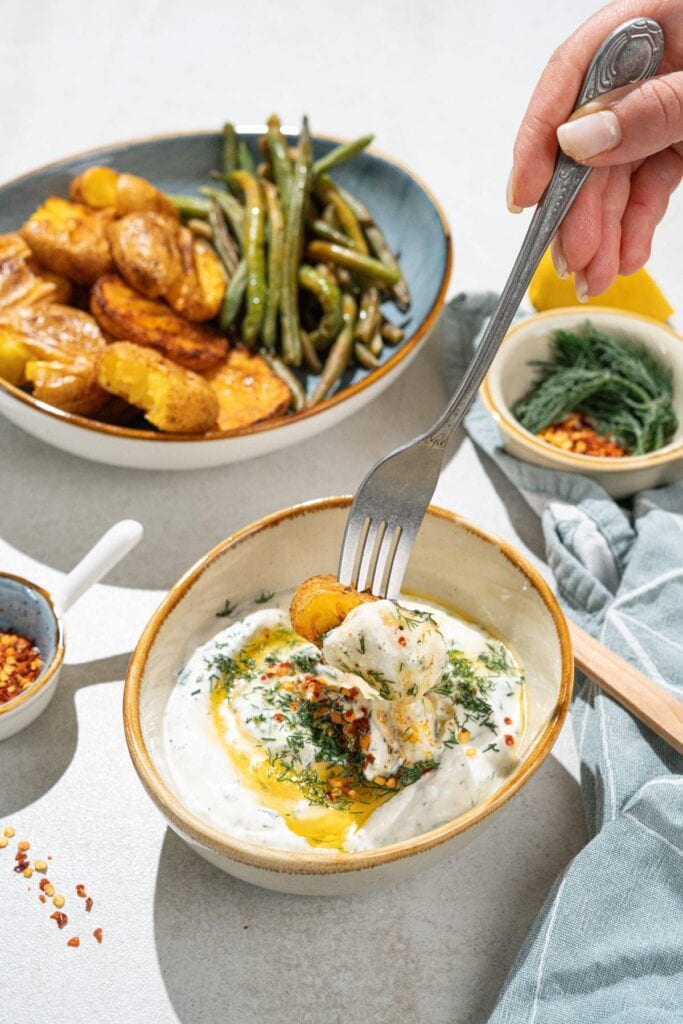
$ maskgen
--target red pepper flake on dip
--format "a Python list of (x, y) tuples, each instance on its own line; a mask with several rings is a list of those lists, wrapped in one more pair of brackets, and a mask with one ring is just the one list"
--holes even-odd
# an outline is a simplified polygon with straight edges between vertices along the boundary
[(42, 660), (39, 649), (35, 645), (32, 639), (22, 634), (9, 631), (0, 631), (0, 704), (10, 701), (33, 684), (40, 673), (42, 666)]

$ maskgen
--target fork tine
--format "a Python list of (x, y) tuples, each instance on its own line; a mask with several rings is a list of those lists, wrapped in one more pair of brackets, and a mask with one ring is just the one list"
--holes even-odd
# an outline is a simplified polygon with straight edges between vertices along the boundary
[(417, 532), (417, 530), (402, 530), (398, 538), (389, 570), (386, 580), (385, 596), (390, 599), (395, 600), (400, 596), (401, 586), (406, 570)]
[(348, 516), (345, 528), (338, 572), (338, 578), (344, 584), (357, 588), (361, 556), (365, 547), (372, 520), (369, 516)]
[(359, 590), (372, 589), (373, 582), (381, 548), (387, 527), (386, 520), (381, 520), (377, 523), (372, 523), (369, 530), (360, 563), (357, 586)]
[(382, 598), (386, 596), (388, 583), (391, 573), (397, 548), (402, 532), (402, 526), (392, 524), (391, 528), (387, 527), (377, 561), (371, 589), (373, 594)]

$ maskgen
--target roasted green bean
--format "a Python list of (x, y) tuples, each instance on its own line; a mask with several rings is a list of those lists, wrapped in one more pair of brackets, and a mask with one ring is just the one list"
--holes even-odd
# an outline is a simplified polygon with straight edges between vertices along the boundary
[(268, 260), (267, 264), (268, 282), (266, 306), (262, 331), (262, 340), (267, 349), (274, 350), (276, 346), (278, 315), (281, 297), (284, 261), (285, 224), (276, 186), (272, 182), (263, 181), (262, 186), (265, 194), (268, 223)]
[(383, 340), (380, 332), (377, 332), (371, 341), (367, 346), (375, 357), (379, 357), (381, 355), (383, 348)]
[(225, 267), (229, 279), (233, 276), (238, 265), (240, 256), (236, 243), (227, 228), (222, 210), (216, 200), (211, 200), (209, 215), (209, 225), (212, 232), (214, 246)]
[(244, 171), (252, 175), (255, 175), (255, 163), (250, 150), (245, 142), (241, 140), (238, 142), (237, 151), (237, 166), (240, 171)]
[(410, 302), (410, 293), (397, 260), (378, 226), (374, 224), (365, 227), (365, 232), (370, 248), (376, 257), (388, 268), (397, 272), (399, 276), (392, 288), (392, 293), (400, 309), (404, 311), (408, 309)]
[(243, 192), (245, 205), (244, 252), (247, 269), (246, 311), (242, 326), (242, 339), (248, 347), (252, 347), (260, 334), (265, 310), (266, 292), (265, 253), (264, 245), (265, 231), (265, 208), (261, 185), (254, 175), (245, 170), (238, 170), (231, 175), (231, 182)]
[(235, 323), (241, 308), (247, 285), (247, 268), (245, 260), (241, 260), (238, 265), (233, 276), (230, 280), (225, 294), (219, 315), (219, 326), (224, 333)]
[(359, 138), (353, 141), (338, 145), (329, 151), (326, 155), (315, 162), (313, 166), (313, 171), (316, 176), (327, 172), (332, 168), (349, 159), (368, 146), (374, 140), (374, 135), (370, 134)]
[(356, 339), (367, 346), (379, 329), (381, 319), (380, 296), (376, 286), (370, 285), (362, 292), (355, 334)]
[(222, 163), (223, 175), (227, 177), (238, 168), (237, 155), (237, 136), (234, 126), (230, 123), (225, 123), (223, 130)]
[(370, 370), (375, 369), (379, 364), (377, 359), (370, 349), (364, 343), (356, 341), (354, 344), (354, 355), (358, 363), (364, 368)]
[(296, 411), (302, 410), (306, 404), (306, 397), (305, 392), (300, 382), (294, 373), (276, 356), (272, 352), (262, 349), (260, 354), (268, 363), (271, 368), (289, 388), (292, 396), (291, 406)]
[(338, 186), (339, 194), (364, 230), (370, 249), (376, 257), (388, 267), (399, 272), (401, 278), (392, 286), (392, 293), (399, 307), (404, 311), (410, 306), (410, 295), (408, 287), (402, 275), (397, 259), (388, 244), (382, 232), (363, 203), (352, 194), (343, 188)]
[(355, 244), (349, 236), (333, 227), (332, 225), (321, 219), (315, 219), (311, 224), (311, 228), (314, 234), (322, 240), (342, 245), (351, 248), (355, 248)]
[[(236, 239), (241, 249), (243, 248), (244, 224), (244, 210), (238, 199), (226, 191), (210, 186), (204, 186), (200, 188), (202, 195), (214, 200), (220, 205), (232, 233)], [(201, 202), (207, 202), (207, 218), (209, 208), (207, 199)]]
[(266, 138), (267, 150), (272, 168), (274, 179), (279, 189), (281, 206), (285, 211), (288, 207), (292, 178), (292, 164), (290, 159), (286, 140), (281, 131), (280, 118), (272, 114), (267, 123), (268, 127)]
[(168, 197), (173, 203), (181, 216), (185, 218), (191, 218), (207, 220), (209, 211), (209, 200), (201, 197), (186, 195), (169, 195)]
[(368, 247), (359, 222), (350, 206), (345, 200), (332, 180), (327, 175), (320, 175), (315, 181), (314, 189), (316, 194), (323, 202), (331, 204), (334, 208), (337, 220), (343, 232), (349, 236), (360, 253), (368, 254)]
[(355, 251), (335, 244), (321, 241), (312, 241), (308, 247), (308, 253), (317, 261), (329, 262), (343, 266), (356, 273), (379, 281), (389, 285), (394, 285), (400, 278), (400, 270), (390, 268), (378, 260)]
[(283, 286), (281, 305), (282, 353), (284, 362), (290, 365), (301, 365), (303, 350), (298, 304), (298, 268), (302, 244), (304, 223), (312, 176), (312, 151), (307, 118), (304, 117), (299, 140), (297, 159), (295, 163), (286, 217)]
[(307, 404), (310, 408), (324, 399), (346, 368), (353, 350), (353, 343), (356, 314), (356, 300), (350, 295), (345, 293), (342, 300), (343, 322), (342, 328), (330, 350), (317, 385)]
[(298, 282), (301, 287), (309, 291), (315, 296), (323, 310), (323, 314), (317, 329), (308, 336), (310, 341), (315, 347), (328, 348), (341, 329), (343, 322), (341, 291), (331, 275), (317, 268), (302, 263), (299, 268), (298, 275)]
[(397, 345), (404, 339), (404, 331), (399, 327), (386, 321), (381, 329), (381, 336), (389, 345)]
[(206, 221), (195, 218), (190, 218), (186, 221), (186, 225), (192, 232), (196, 236), (204, 238), (210, 241), (213, 241), (213, 231), (210, 225)]

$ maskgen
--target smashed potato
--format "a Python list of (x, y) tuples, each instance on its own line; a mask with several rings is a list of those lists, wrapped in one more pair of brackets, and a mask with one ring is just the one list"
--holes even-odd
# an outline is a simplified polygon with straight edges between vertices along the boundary
[(19, 232), (11, 232), (0, 235), (0, 264), (8, 259), (19, 258), (28, 259), (31, 255), (31, 249), (24, 240)]
[(290, 613), (293, 629), (301, 636), (314, 643), (319, 643), (323, 634), (340, 624), (352, 609), (362, 603), (377, 600), (372, 594), (358, 591), (342, 584), (332, 575), (322, 575), (309, 578), (298, 586), (293, 596), (290, 608)]
[(209, 328), (186, 321), (162, 303), (143, 298), (121, 278), (115, 275), (108, 275), (98, 280), (91, 291), (91, 311), (103, 330), (114, 337), (155, 349), (185, 368), (199, 372), (207, 371), (218, 365), (226, 356), (228, 348), (227, 341)]
[(14, 384), (31, 383), (34, 396), (38, 399), (70, 412), (87, 415), (97, 411), (105, 402), (107, 397), (97, 383), (97, 375), (100, 359), (106, 347), (106, 342), (93, 318), (83, 311), (57, 304), (47, 304), (39, 306), (23, 308), (0, 320), (0, 374)]
[(98, 379), (100, 386), (109, 392), (144, 410), (146, 419), (161, 430), (172, 433), (204, 433), (215, 425), (218, 412), (218, 404), (215, 394), (204, 378), (179, 366), (152, 349), (122, 341), (110, 344), (101, 360)]
[(13, 257), (0, 262), (0, 312), (59, 298), (55, 283), (33, 271), (25, 258)]
[(286, 411), (291, 399), (289, 388), (270, 368), (262, 357), (242, 349), (232, 349), (224, 361), (206, 376), (218, 399), (219, 407), (217, 428), (226, 431), (250, 425), (264, 419), (273, 417)]
[(106, 229), (115, 214), (109, 209), (94, 211), (83, 205), (67, 201), (54, 196), (48, 198), (32, 215), (19, 232), (40, 264), (50, 270), (66, 276), (80, 283), (89, 284), (114, 268)]
[(72, 181), (70, 189), (70, 198), (75, 201), (96, 209), (111, 207), (120, 216), (133, 212), (160, 212), (178, 221), (179, 217), (173, 202), (147, 180), (136, 175), (118, 172), (106, 166), (93, 166), (85, 170)]
[(113, 258), (118, 270), (130, 286), (147, 298), (161, 298), (168, 294), (174, 283), (184, 273), (178, 241), (178, 223), (164, 214), (153, 212), (135, 212), (127, 215), (109, 225), (108, 234)]
[(226, 287), (226, 278), (220, 261), (210, 245), (202, 239), (196, 239), (188, 228), (182, 227), (178, 233), (178, 246), (182, 267), (181, 273), (166, 294), (169, 304), (181, 315), (192, 321), (204, 321), (215, 318), (220, 310)]

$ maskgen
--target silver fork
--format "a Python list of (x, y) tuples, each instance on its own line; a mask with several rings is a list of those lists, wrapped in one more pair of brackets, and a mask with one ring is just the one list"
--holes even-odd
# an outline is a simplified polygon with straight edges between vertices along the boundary
[[(591, 168), (578, 164), (560, 152), (552, 178), (534, 213), (515, 263), (475, 354), (446, 410), (429, 430), (381, 459), (363, 479), (350, 510), (344, 533), (338, 575), (341, 582), (389, 598), (397, 598), (413, 545), (437, 484), (448, 439), (462, 421), (489, 368), (541, 258), (590, 173)], [(663, 33), (658, 23), (648, 18), (632, 19), (614, 30), (603, 42), (590, 65), (575, 105), (579, 107), (608, 91), (652, 77), (659, 67), (664, 47)]]

